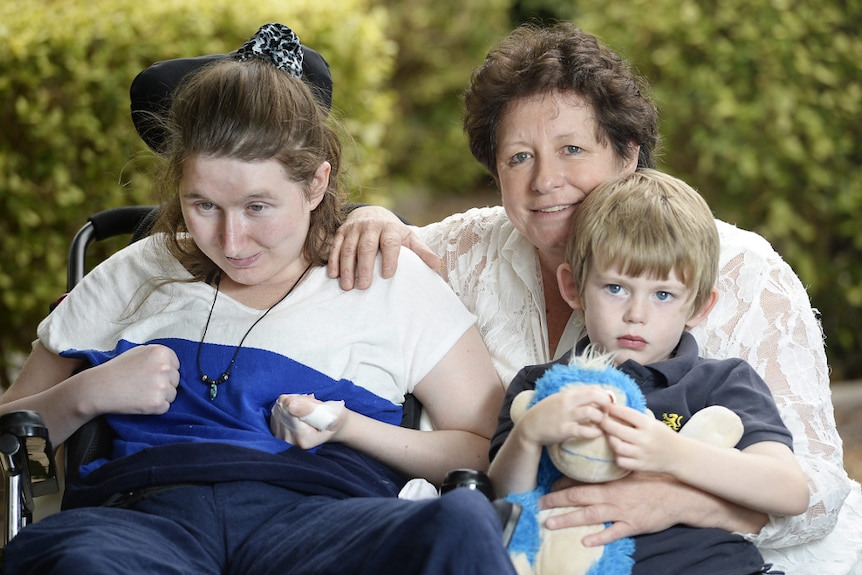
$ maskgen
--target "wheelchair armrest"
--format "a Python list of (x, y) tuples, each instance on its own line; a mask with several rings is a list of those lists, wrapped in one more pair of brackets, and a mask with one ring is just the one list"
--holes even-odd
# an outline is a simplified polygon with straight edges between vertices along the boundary
[(50, 441), (47, 427), (39, 414), (34, 411), (15, 411), (0, 416), (0, 464), (2, 464), (5, 482), (7, 540), (13, 536), (17, 529), (31, 520), (34, 507), (33, 498), (57, 492), (59, 488), (53, 448)]

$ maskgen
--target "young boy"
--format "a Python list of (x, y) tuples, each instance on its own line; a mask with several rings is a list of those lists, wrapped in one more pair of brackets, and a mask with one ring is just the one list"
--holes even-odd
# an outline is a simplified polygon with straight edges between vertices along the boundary
[[(718, 268), (719, 240), (711, 210), (699, 194), (682, 181), (654, 170), (641, 170), (614, 182), (602, 185), (589, 194), (574, 216), (566, 260), (557, 271), (560, 292), (575, 312), (583, 314), (587, 333), (572, 353), (580, 354), (590, 344), (614, 355), (614, 365), (632, 377), (644, 392), (651, 415), (610, 403), (607, 393), (589, 385), (571, 389), (539, 401), (514, 425), (508, 411), (513, 398), (524, 389), (532, 389), (551, 364), (525, 367), (509, 386), (498, 429), (492, 441), (490, 475), (498, 496), (534, 489), (542, 447), (571, 438), (607, 435), (619, 466), (633, 471), (670, 474), (681, 482), (738, 505), (768, 514), (793, 515), (806, 511), (809, 495), (806, 478), (792, 453), (792, 441), (765, 383), (747, 363), (738, 359), (715, 360), (698, 357), (698, 344), (687, 330), (705, 319), (717, 301), (715, 281)], [(760, 573), (768, 570), (755, 546), (739, 535), (712, 528), (704, 530), (678, 524), (664, 531), (635, 537), (635, 573)], [(711, 405), (724, 405), (740, 415), (746, 430), (736, 449), (714, 448), (676, 433), (696, 411)], [(557, 362), (568, 363), (571, 352)]]

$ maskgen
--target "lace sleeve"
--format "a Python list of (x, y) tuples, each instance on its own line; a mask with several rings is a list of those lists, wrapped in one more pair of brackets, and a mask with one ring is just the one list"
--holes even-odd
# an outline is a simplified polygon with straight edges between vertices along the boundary
[[(499, 252), (493, 238), (503, 218), (502, 208), (472, 208), (463, 213), (458, 213), (447, 217), (439, 222), (433, 223), (414, 229), (425, 244), (444, 259), (443, 267), (438, 271), (444, 280), (465, 300), (464, 292), (474, 292), (480, 289), (479, 280), (486, 268), (498, 265)], [(465, 302), (468, 308), (475, 311), (475, 297), (468, 297), (469, 303)]]
[(809, 481), (811, 496), (807, 513), (792, 517), (774, 516), (754, 540), (759, 547), (782, 548), (822, 538), (832, 530), (851, 485), (843, 466), (842, 444), (836, 428), (830, 394), (828, 371), (821, 328), (806, 291), (793, 271), (763, 238), (720, 222), (722, 255), (719, 279), (719, 301), (706, 322), (692, 331), (706, 357), (740, 357), (751, 363), (769, 385), (785, 423), (793, 435), (795, 453)]

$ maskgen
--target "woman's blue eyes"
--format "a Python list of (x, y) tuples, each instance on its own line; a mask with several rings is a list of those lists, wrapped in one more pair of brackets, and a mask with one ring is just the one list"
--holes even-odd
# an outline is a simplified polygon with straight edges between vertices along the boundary
[[(521, 152), (513, 155), (510, 159), (510, 164), (515, 165), (522, 163), (526, 161), (532, 157), (532, 154), (525, 152)], [(561, 149), (568, 155), (575, 155), (579, 154), (583, 149), (578, 146), (574, 145), (566, 145)]]

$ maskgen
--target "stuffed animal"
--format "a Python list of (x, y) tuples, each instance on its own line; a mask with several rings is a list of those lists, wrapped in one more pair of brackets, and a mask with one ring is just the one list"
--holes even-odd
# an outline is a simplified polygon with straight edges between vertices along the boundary
[[(545, 448), (539, 465), (536, 489), (530, 492), (508, 495), (508, 500), (521, 506), (521, 516), (508, 547), (511, 558), (519, 575), (621, 575), (630, 573), (634, 562), (632, 558), (635, 544), (633, 538), (623, 538), (602, 547), (584, 547), (581, 542), (586, 535), (602, 530), (605, 525), (598, 525), (551, 530), (544, 529), (543, 524), (550, 515), (569, 512), (573, 508), (560, 508), (540, 511), (537, 505), (539, 498), (550, 490), (552, 484), (563, 475), (582, 482), (594, 483), (615, 480), (627, 475), (628, 471), (617, 466), (607, 440), (603, 437), (584, 440), (573, 439)], [(574, 357), (569, 365), (555, 364), (537, 381), (535, 392), (525, 391), (516, 397), (510, 409), (511, 417), (515, 422), (529, 407), (568, 386), (587, 385), (600, 385), (610, 393), (615, 403), (629, 406), (641, 412), (646, 412), (646, 401), (637, 384), (627, 375), (613, 367), (612, 356), (589, 352), (581, 356)], [(679, 432), (718, 446), (734, 447), (743, 434), (742, 423), (735, 413), (721, 406), (711, 406), (694, 414)]]

